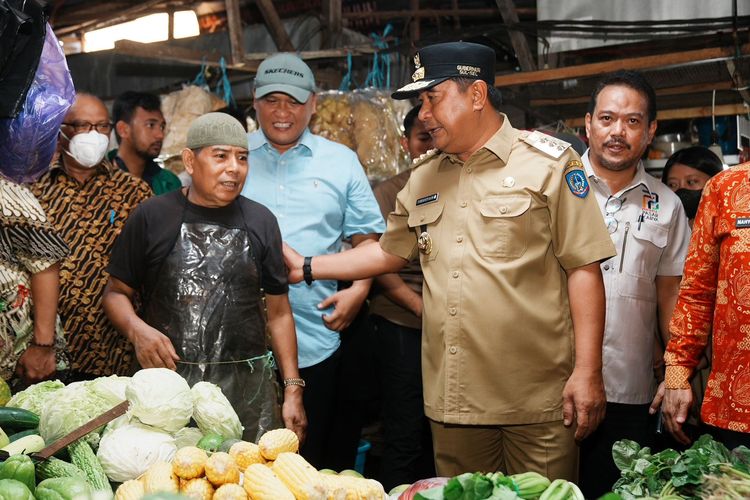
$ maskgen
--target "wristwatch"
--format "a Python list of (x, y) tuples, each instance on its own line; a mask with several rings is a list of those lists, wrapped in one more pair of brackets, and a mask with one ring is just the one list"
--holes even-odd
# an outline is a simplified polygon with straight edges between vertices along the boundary
[(303, 270), (303, 277), (305, 282), (309, 287), (312, 283), (313, 279), (311, 265), (312, 258), (313, 257), (309, 256), (304, 258), (302, 270)]

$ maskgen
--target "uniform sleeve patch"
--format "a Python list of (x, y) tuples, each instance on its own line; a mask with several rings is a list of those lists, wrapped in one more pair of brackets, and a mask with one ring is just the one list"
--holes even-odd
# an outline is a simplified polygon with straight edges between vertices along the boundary
[[(572, 194), (580, 198), (584, 198), (589, 194), (590, 189), (585, 172), (579, 168), (568, 171), (565, 175), (566, 182)], [(569, 165), (573, 162), (569, 162)]]

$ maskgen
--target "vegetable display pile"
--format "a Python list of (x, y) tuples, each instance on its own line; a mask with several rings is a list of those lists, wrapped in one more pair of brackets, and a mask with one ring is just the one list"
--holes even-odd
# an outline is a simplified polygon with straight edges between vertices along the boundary
[(398, 496), (398, 500), (530, 500), (585, 500), (578, 486), (571, 482), (561, 479), (550, 481), (547, 477), (535, 472), (526, 472), (507, 476), (500, 472), (486, 474), (478, 473), (465, 473), (449, 479), (443, 484), (433, 487), (429, 483), (417, 482)]
[(612, 452), (614, 461), (621, 472), (621, 477), (613, 487), (613, 491), (625, 500), (640, 498), (654, 498), (666, 500), (710, 498), (713, 494), (717, 498), (748, 498), (750, 491), (750, 449), (741, 446), (731, 451), (708, 435), (703, 435), (688, 449), (681, 453), (670, 448), (653, 454), (648, 447), (642, 447), (631, 440), (622, 440), (615, 443)]

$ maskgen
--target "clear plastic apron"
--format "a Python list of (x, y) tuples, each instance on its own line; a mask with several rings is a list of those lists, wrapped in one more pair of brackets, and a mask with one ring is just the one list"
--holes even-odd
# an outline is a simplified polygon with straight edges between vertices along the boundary
[(220, 387), (238, 414), (244, 427), (243, 439), (255, 442), (260, 435), (267, 430), (283, 426), (280, 413), (279, 390), (276, 382), (274, 360), (267, 343), (265, 313), (259, 275), (247, 229), (228, 228), (210, 223), (186, 223), (183, 218), (179, 236), (159, 272), (159, 277), (144, 307), (144, 321), (169, 337), (180, 359), (176, 370), (192, 385), (200, 381), (212, 382)]

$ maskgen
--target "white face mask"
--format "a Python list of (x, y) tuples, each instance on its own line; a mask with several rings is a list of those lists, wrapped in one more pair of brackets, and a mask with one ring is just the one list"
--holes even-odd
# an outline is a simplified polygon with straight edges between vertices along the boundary
[(88, 131), (90, 132), (75, 135), (69, 141), (68, 149), (66, 152), (82, 166), (86, 168), (91, 168), (99, 164), (106, 154), (109, 143), (108, 137), (94, 130)]

